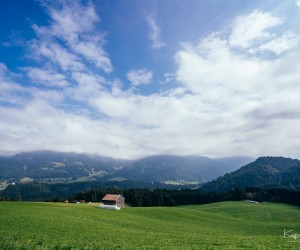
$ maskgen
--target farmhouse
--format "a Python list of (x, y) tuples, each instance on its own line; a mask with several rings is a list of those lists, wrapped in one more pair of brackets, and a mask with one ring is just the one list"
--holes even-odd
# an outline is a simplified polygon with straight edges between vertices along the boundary
[(102, 201), (103, 205), (102, 203), (99, 207), (102, 208), (118, 210), (125, 207), (125, 199), (122, 195), (108, 194), (103, 197)]

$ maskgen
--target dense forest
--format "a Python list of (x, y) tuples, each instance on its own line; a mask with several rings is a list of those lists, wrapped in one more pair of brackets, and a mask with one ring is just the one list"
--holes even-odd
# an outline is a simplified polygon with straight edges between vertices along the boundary
[(153, 190), (145, 189), (118, 189), (114, 188), (110, 189), (100, 189), (77, 193), (75, 196), (70, 197), (70, 201), (82, 200), (94, 202), (101, 200), (105, 194), (109, 193), (122, 194), (126, 199), (126, 203), (132, 206), (137, 206), (141, 207), (146, 206), (171, 206), (195, 204), (204, 204), (223, 201), (233, 201), (248, 200), (260, 202), (276, 202), (287, 203), (296, 205), (300, 205), (300, 192), (286, 189), (265, 189), (257, 187), (251, 187), (243, 189), (232, 189), (226, 192), (218, 193), (214, 192), (208, 193), (202, 192), (198, 189), (185, 189), (177, 190), (157, 189)]
[[(169, 185), (161, 183), (154, 182), (150, 183), (139, 181), (131, 181), (127, 180), (122, 182), (116, 181), (89, 181), (85, 182), (63, 183), (52, 184), (35, 182), (20, 184), (22, 183), (11, 184), (4, 190), (0, 191), (0, 200), (42, 201), (61, 200), (67, 199), (77, 193), (82, 192), (88, 190), (104, 188), (136, 188), (146, 188), (151, 190), (156, 189), (162, 189), (166, 188), (171, 189), (177, 189), (179, 185)], [(181, 188), (191, 188), (195, 187), (195, 185), (182, 185)]]

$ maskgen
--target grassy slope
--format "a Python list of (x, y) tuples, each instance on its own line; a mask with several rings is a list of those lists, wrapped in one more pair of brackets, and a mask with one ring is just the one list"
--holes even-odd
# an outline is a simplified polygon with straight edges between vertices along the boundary
[(131, 249), (260, 249), (300, 249), (300, 237), (296, 240), (283, 238), (283, 229), (291, 229), (300, 234), (300, 208), (282, 204), (254, 204), (243, 202), (225, 202), (199, 206), (186, 206), (171, 208), (166, 207), (144, 208), (126, 208), (120, 211), (98, 209), (96, 204), (71, 204), (49, 203), (24, 203), (1, 202), (0, 207), (0, 249)]

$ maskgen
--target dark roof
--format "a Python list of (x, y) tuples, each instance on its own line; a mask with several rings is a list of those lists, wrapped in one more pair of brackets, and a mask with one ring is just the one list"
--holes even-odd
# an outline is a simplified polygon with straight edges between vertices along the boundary
[(119, 196), (120, 197), (122, 196), (120, 195), (106, 194), (108, 195), (104, 195), (106, 196), (101, 200), (106, 201), (114, 201), (118, 200)]

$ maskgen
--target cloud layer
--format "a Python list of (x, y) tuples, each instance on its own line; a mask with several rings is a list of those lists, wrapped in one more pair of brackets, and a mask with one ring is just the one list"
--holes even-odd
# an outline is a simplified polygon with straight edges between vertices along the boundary
[[(18, 75), (11, 71), (1, 62), (0, 67), (0, 117), (0, 136), (2, 153), (44, 149), (94, 153), (121, 158), (134, 158), (156, 154), (189, 154), (213, 156), (246, 155), (257, 156), (270, 154), (275, 155), (300, 156), (298, 151), (300, 139), (299, 126), (300, 120), (299, 78), (300, 35), (290, 27), (279, 28), (286, 23), (284, 19), (267, 12), (257, 10), (232, 20), (231, 26), (204, 36), (196, 43), (183, 43), (171, 60), (175, 59), (176, 71), (165, 73), (168, 78), (164, 84), (169, 84), (168, 90), (158, 90), (153, 94), (144, 94), (131, 88), (153, 83), (152, 69), (140, 68), (128, 71), (125, 76), (131, 84), (127, 89), (119, 78), (113, 79), (108, 76), (114, 69), (109, 55), (105, 50), (105, 34), (99, 28), (100, 19), (92, 2), (83, 5), (79, 1), (74, 4), (43, 5), (50, 18), (48, 25), (42, 26), (34, 24), (35, 38), (29, 41), (28, 57), (32, 60), (33, 64), (22, 68)], [(147, 20), (152, 30), (151, 36), (153, 49), (165, 46), (160, 37), (160, 31), (154, 19), (151, 15)], [(176, 86), (170, 84), (176, 77)]]

